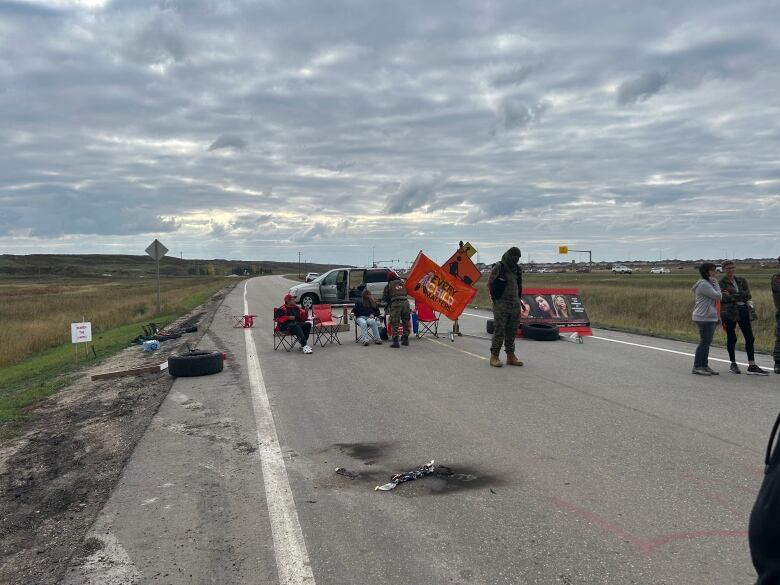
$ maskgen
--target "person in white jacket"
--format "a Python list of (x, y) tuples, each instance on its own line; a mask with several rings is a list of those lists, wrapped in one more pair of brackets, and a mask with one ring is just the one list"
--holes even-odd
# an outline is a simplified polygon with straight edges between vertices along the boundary
[(705, 261), (699, 268), (701, 278), (691, 287), (695, 297), (695, 303), (692, 318), (699, 330), (700, 342), (696, 349), (692, 374), (708, 376), (720, 374), (708, 366), (709, 350), (715, 331), (720, 320), (720, 313), (718, 305), (721, 298), (721, 290), (716, 278), (716, 265)]

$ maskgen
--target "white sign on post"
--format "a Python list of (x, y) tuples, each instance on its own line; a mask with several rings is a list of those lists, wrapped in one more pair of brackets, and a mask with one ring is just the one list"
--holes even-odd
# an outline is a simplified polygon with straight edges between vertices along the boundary
[(91, 326), (91, 322), (83, 322), (77, 323), (75, 322), (71, 324), (71, 329), (72, 343), (90, 342), (92, 341)]

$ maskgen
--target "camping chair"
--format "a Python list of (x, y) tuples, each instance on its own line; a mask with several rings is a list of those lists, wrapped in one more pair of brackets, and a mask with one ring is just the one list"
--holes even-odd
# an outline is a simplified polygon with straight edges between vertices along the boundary
[[(354, 321), (355, 329), (355, 343), (359, 343), (359, 336), (360, 332), (356, 317), (349, 317)], [(380, 331), (380, 342), (381, 340), (381, 330), (384, 325), (384, 318), (380, 316), (381, 317), (375, 317), (378, 327)], [(367, 324), (367, 334), (370, 341), (373, 342), (377, 341), (371, 328)]]
[(274, 319), (273, 335), (274, 343), (274, 352), (280, 347), (284, 346), (287, 352), (291, 352), (298, 340), (293, 333), (280, 330), (280, 324)]
[(338, 337), (339, 328), (342, 323), (342, 315), (335, 319), (333, 315), (331, 305), (327, 304), (312, 305), (313, 315), (313, 327), (312, 331), (315, 336), (314, 344), (320, 343), (320, 345), (324, 347), (325, 342), (333, 343), (334, 341), (340, 345), (342, 345)]
[(418, 332), (416, 336), (419, 340), (426, 332), (438, 338), (438, 326), (439, 318), (430, 305), (422, 302), (417, 302), (416, 308), (418, 323)]

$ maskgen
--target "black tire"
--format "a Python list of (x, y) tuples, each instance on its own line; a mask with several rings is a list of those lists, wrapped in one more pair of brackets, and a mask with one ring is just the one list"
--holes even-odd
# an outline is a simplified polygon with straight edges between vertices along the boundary
[(319, 299), (315, 294), (311, 293), (305, 293), (301, 298), (300, 302), (301, 306), (307, 310), (310, 310), (314, 304), (319, 304)]
[(488, 319), (486, 325), (486, 329), (488, 334), (493, 335), (495, 331), (495, 321), (492, 319)]
[(523, 336), (528, 339), (542, 341), (554, 341), (559, 339), (559, 330), (558, 326), (541, 323), (531, 323), (529, 324), (522, 324), (522, 328)]
[(178, 377), (193, 377), (214, 374), (223, 371), (223, 360), (221, 352), (195, 350), (179, 355), (173, 355), (168, 358), (168, 370), (171, 376)]

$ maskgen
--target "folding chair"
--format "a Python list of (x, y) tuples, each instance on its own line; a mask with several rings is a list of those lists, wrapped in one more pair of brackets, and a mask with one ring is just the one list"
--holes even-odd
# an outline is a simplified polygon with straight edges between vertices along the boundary
[(416, 336), (419, 340), (426, 332), (438, 338), (438, 326), (439, 318), (430, 305), (418, 301), (416, 305), (416, 309), (418, 321), (418, 332)]
[(296, 336), (292, 333), (280, 330), (280, 324), (274, 319), (273, 335), (274, 343), (274, 351), (283, 346), (288, 353), (293, 350), (298, 340)]
[(333, 343), (334, 341), (340, 345), (341, 343), (338, 336), (339, 328), (342, 323), (342, 316), (334, 320), (331, 305), (327, 304), (312, 305), (313, 313), (313, 326), (312, 331), (315, 336), (314, 344), (320, 343), (320, 345), (324, 347), (325, 342)]
[[(372, 329), (367, 324), (367, 334), (370, 341), (373, 342), (377, 341), (378, 339), (374, 337)], [(357, 322), (357, 318), (354, 318), (355, 332), (355, 342), (358, 343), (359, 341), (359, 327)], [(382, 317), (374, 317), (380, 330), (384, 324)], [(381, 338), (381, 332), (380, 336)]]

